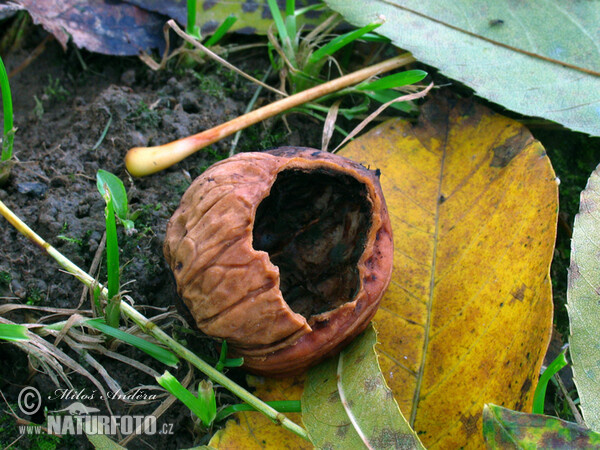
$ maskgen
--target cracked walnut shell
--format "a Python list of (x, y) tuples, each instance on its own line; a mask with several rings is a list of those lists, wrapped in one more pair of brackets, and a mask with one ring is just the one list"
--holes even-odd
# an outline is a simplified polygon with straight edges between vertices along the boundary
[(169, 222), (163, 251), (175, 277), (178, 293), (185, 303), (200, 330), (208, 335), (226, 340), (233, 354), (244, 357), (244, 366), (255, 373), (283, 376), (299, 372), (336, 353), (365, 328), (374, 315), (391, 276), (393, 251), (392, 233), (387, 210), (379, 182), (379, 173), (343, 157), (307, 148), (285, 147), (258, 153), (242, 153), (215, 164), (195, 180), (183, 196), (180, 205)]

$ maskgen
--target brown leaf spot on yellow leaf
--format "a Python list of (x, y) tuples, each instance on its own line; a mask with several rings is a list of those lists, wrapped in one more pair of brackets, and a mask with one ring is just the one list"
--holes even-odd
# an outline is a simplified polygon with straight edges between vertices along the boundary
[(514, 290), (511, 294), (515, 300), (523, 301), (525, 297), (525, 293), (527, 286), (526, 288), (525, 284), (521, 284), (521, 285), (518, 289)]
[(514, 157), (525, 148), (533, 139), (529, 131), (522, 127), (517, 127), (516, 134), (508, 138), (501, 144), (492, 149), (494, 156), (490, 164), (493, 167), (499, 167), (501, 168), (507, 166)]
[(468, 414), (466, 415), (461, 415), (460, 420), (464, 427), (466, 435), (470, 437), (475, 434), (480, 433), (480, 427), (478, 422), (480, 417), (477, 415), (472, 415)]

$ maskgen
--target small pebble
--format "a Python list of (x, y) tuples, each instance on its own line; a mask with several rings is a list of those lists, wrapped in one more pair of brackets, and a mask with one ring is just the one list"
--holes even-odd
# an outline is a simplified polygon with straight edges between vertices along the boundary
[(126, 71), (121, 75), (121, 83), (122, 83), (127, 86), (131, 86), (135, 83), (136, 79), (135, 70), (131, 69)]
[(18, 183), (16, 186), (19, 193), (29, 195), (33, 197), (41, 197), (44, 195), (48, 188), (46, 184), (38, 182), (24, 182), (22, 183)]
[(11, 291), (17, 296), (22, 299), (26, 298), (27, 293), (25, 289), (21, 284), (20, 282), (15, 279), (14, 279), (12, 280), (11, 281)]

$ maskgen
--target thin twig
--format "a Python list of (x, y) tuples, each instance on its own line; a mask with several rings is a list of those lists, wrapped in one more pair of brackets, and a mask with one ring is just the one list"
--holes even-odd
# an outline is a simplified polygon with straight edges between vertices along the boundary
[(382, 112), (390, 105), (397, 102), (408, 101), (424, 97), (434, 86), (433, 81), (423, 90), (417, 93), (407, 95), (391, 100), (380, 106), (377, 110), (372, 113), (366, 118), (356, 127), (344, 139), (333, 151), (333, 154), (348, 141), (358, 134), (365, 127)]
[[(253, 95), (251, 99), (246, 108), (245, 113), (249, 113), (253, 109), (256, 102), (262, 90), (262, 86), (259, 85)], [(229, 155), (230, 157), (234, 155), (235, 151), (243, 130), (239, 130), (235, 135), (231, 144)], [(270, 75), (272, 71), (271, 66), (269, 68), (263, 77), (262, 82), (266, 81)]]
[(583, 418), (579, 410), (573, 401), (562, 380), (558, 372), (554, 376), (558, 383), (559, 387), (569, 406), (578, 425), (583, 427), (587, 427)]
[(210, 57), (226, 67), (247, 79), (257, 84), (278, 94), (278, 95), (287, 96), (287, 94), (274, 88), (247, 74), (213, 52), (198, 41), (183, 31), (172, 18), (167, 23), (180, 37), (205, 53)]

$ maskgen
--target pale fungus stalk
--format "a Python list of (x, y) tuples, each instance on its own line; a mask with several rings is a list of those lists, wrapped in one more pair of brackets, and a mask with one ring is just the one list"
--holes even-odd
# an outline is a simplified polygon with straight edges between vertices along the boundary
[(354, 85), (379, 74), (390, 71), (415, 61), (409, 53), (398, 56), (338, 78), (277, 101), (210, 129), (163, 145), (151, 147), (136, 147), (129, 150), (125, 158), (125, 163), (128, 170), (133, 176), (142, 177), (166, 169), (201, 149), (210, 145), (245, 128), (290, 109), (332, 93), (344, 88)]

